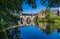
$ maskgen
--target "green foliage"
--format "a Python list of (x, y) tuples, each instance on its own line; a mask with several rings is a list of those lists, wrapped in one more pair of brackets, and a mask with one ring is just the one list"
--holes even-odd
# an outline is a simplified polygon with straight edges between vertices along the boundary
[[(22, 11), (22, 5), (24, 2), (29, 5), (33, 7), (34, 9), (36, 5), (36, 3), (35, 5), (36, 0), (0, 0), (0, 23), (1, 27), (4, 26), (5, 27), (10, 26), (14, 24), (17, 24), (17, 21), (18, 17), (14, 17), (11, 15), (10, 14), (9, 10), (12, 10), (14, 12), (15, 11), (19, 12), (17, 11)], [(5, 21), (1, 22), (1, 20), (2, 19)]]
[(49, 11), (51, 10), (47, 10), (45, 11), (44, 11), (46, 16), (42, 18), (38, 18), (37, 21), (38, 19), (38, 23), (43, 22), (43, 23), (46, 22), (47, 23), (46, 26), (45, 32), (46, 34), (50, 34), (54, 32), (53, 31), (59, 28), (60, 30), (60, 16), (54, 15), (53, 12)]
[(53, 12), (48, 9), (46, 9), (43, 14), (47, 15), (46, 16), (42, 18), (38, 18), (38, 20), (37, 18), (38, 22), (51, 22), (56, 23), (54, 22), (60, 23), (60, 16), (57, 16), (53, 14)]
[[(36, 0), (0, 0), (0, 28), (0, 32), (4, 32), (6, 35), (6, 28), (8, 28), (10, 26), (17, 25), (18, 19), (18, 17), (16, 16), (11, 15), (10, 12), (11, 12), (14, 11), (12, 12), (17, 11), (17, 12), (21, 11), (19, 12), (23, 11), (22, 6), (23, 3), (25, 3), (34, 8), (36, 8)], [(1, 20), (2, 18), (3, 20), (2, 22)], [(6, 38), (7, 39), (7, 35)], [(3, 38), (2, 37), (2, 39), (3, 39)], [(5, 38), (4, 37), (4, 39), (5, 39)]]
[(46, 28), (45, 31), (46, 34), (50, 34), (54, 32), (56, 30), (60, 29), (60, 23), (53, 23), (47, 22)]
[(40, 22), (46, 22), (46, 19), (44, 18), (38, 18), (37, 21)]
[(18, 21), (18, 17), (15, 16), (14, 18), (12, 14), (11, 16), (8, 12), (7, 16), (1, 16), (1, 19), (3, 19), (3, 21), (0, 20), (0, 25), (6, 27), (16, 24), (17, 24)]
[(34, 9), (36, 6), (36, 0), (0, 0), (0, 11), (3, 10), (4, 10), (4, 11), (8, 9), (9, 10), (13, 10), (22, 11), (22, 5), (24, 2), (29, 5), (33, 7)]
[[(29, 5), (33, 7), (34, 9), (36, 5), (36, 3), (35, 5), (36, 0), (0, 0), (0, 25), (4, 26), (5, 27), (10, 26), (14, 24), (14, 25), (18, 23), (17, 22), (18, 17), (13, 17), (13, 15), (10, 15), (9, 9), (10, 10), (14, 12), (15, 11), (20, 12), (18, 11), (22, 11), (22, 5), (24, 2)], [(1, 22), (1, 20), (2, 19), (5, 21)]]
[(59, 7), (60, 5), (60, 0), (40, 0), (41, 4), (48, 7)]
[(57, 29), (57, 25), (56, 27), (55, 23), (50, 23), (48, 22), (46, 26), (45, 32), (47, 33), (45, 34), (49, 34), (53, 33), (53, 31)]
[[(6, 39), (6, 37), (4, 37), (5, 35), (4, 35), (4, 32), (0, 32), (0, 39)], [(4, 36), (3, 36), (4, 35)]]
[(46, 27), (41, 29), (41, 30), (48, 35), (51, 34), (56, 30), (58, 30), (58, 27), (60, 30), (60, 23), (56, 23), (46, 22), (40, 22), (39, 24), (41, 27), (40, 23), (41, 25), (42, 23), (42, 27)]

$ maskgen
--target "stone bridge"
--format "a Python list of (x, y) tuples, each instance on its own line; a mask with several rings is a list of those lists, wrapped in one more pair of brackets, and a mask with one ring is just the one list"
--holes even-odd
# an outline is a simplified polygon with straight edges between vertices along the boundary
[[(23, 26), (21, 27), (26, 26), (36, 26), (38, 24), (34, 23), (34, 19), (37, 17), (41, 17), (39, 18), (44, 17), (45, 17), (44, 13), (43, 15), (42, 12), (38, 12), (38, 13), (34, 15), (35, 14), (20, 14), (19, 17), (18, 25), (16, 25), (12, 27), (6, 28), (8, 29), (18, 27), (19, 27)], [(13, 13), (13, 15), (14, 15), (14, 14)]]
[(20, 18), (18, 22), (18, 25), (23, 26), (34, 25), (35, 25), (34, 20), (36, 16), (35, 16), (31, 14), (20, 14), (19, 18)]

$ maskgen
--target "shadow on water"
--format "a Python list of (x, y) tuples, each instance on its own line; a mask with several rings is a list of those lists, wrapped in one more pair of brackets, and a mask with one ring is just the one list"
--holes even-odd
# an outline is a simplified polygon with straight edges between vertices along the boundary
[(15, 29), (10, 29), (6, 32), (9, 34), (7, 34), (9, 39), (22, 39), (20, 36), (20, 30), (19, 32), (18, 28), (13, 28)]
[[(31, 36), (30, 34), (32, 34), (32, 37), (30, 37), (32, 39), (33, 38), (35, 39), (34, 36), (32, 33), (37, 33), (37, 34), (35, 34), (37, 36), (37, 34), (40, 34), (38, 35), (38, 39), (42, 38), (41, 39), (47, 38), (46, 39), (55, 39), (56, 38), (56, 39), (60, 39), (59, 35), (60, 36), (60, 23), (38, 23), (38, 25), (37, 26), (26, 26), (26, 28), (25, 27), (19, 27), (19, 28), (9, 29), (9, 30), (7, 30), (7, 34), (9, 39), (23, 39), (24, 38), (24, 39), (29, 39), (28, 37)], [(23, 36), (24, 33), (24, 36), (27, 36), (27, 38), (24, 37), (21, 37), (21, 34), (22, 34), (22, 36)], [(34, 29), (32, 28), (29, 29), (29, 27), (35, 27)], [(36, 27), (38, 30), (36, 30), (36, 32), (34, 32)], [(39, 29), (39, 33), (37, 33)], [(55, 38), (54, 35), (56, 35)], [(20, 28), (22, 29), (20, 30)], [(23, 29), (23, 28), (25, 28)], [(31, 30), (29, 31), (29, 30)], [(56, 31), (56, 32), (55, 32)], [(42, 34), (41, 33), (42, 33)], [(50, 36), (50, 37), (49, 36)], [(52, 36), (52, 37), (51, 37)], [(40, 38), (39, 38), (40, 37)], [(51, 38), (50, 37), (51, 37)], [(36, 38), (37, 39), (37, 38)]]

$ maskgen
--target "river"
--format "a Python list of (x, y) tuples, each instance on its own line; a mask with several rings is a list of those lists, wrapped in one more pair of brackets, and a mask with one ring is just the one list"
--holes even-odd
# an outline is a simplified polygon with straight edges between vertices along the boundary
[(10, 29), (6, 32), (9, 34), (7, 34), (9, 38), (10, 39), (60, 39), (60, 28), (56, 27), (59, 26), (55, 24), (57, 23), (39, 23), (39, 24), (35, 26), (36, 25), (32, 26), (33, 25), (21, 27), (12, 29)]

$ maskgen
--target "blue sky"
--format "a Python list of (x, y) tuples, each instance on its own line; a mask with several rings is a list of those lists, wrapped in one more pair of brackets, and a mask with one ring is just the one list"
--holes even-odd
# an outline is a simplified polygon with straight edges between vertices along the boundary
[(36, 0), (37, 8), (34, 9), (27, 4), (23, 4), (22, 6), (23, 8), (23, 13), (28, 13), (29, 14), (34, 13), (32, 14), (39, 12), (41, 10), (45, 9), (46, 7), (41, 5), (40, 1), (38, 0)]

